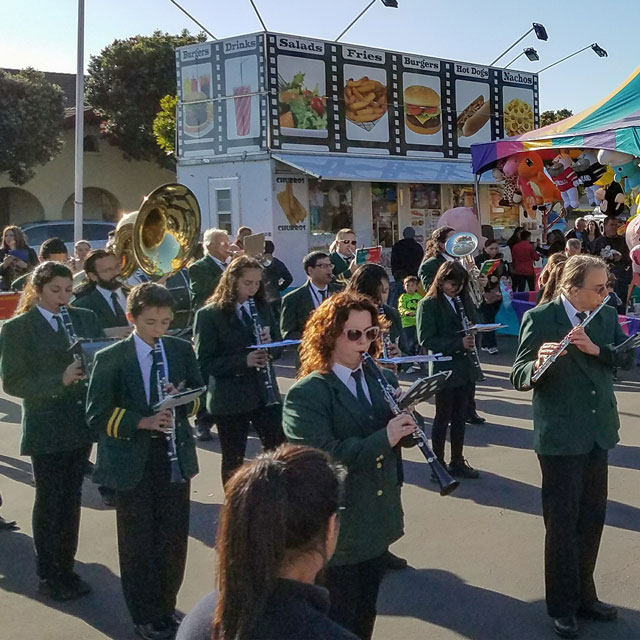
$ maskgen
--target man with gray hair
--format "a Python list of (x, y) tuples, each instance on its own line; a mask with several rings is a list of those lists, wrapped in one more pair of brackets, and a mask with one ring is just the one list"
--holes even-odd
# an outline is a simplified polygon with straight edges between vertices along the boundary
[(195, 311), (204, 305), (206, 301), (213, 293), (226, 267), (227, 261), (230, 255), (230, 244), (227, 232), (223, 230), (214, 228), (205, 230), (203, 238), (204, 257), (196, 261), (188, 268), (192, 303)]
[(567, 240), (565, 248), (565, 254), (569, 257), (576, 255), (582, 254), (582, 241), (577, 238), (571, 238)]
[(582, 241), (584, 234), (586, 230), (586, 222), (584, 218), (578, 216), (574, 223), (574, 228), (568, 231), (565, 235), (566, 240), (573, 239), (577, 239)]

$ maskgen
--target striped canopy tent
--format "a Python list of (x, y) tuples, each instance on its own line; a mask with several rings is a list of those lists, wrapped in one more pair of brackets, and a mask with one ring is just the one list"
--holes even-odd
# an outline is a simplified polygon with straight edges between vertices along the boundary
[(601, 149), (614, 150), (640, 156), (640, 66), (624, 83), (598, 103), (576, 115), (522, 135), (486, 143), (478, 143), (471, 146), (473, 172), (479, 174), (494, 167), (497, 161), (513, 154), (532, 150), (575, 149)]

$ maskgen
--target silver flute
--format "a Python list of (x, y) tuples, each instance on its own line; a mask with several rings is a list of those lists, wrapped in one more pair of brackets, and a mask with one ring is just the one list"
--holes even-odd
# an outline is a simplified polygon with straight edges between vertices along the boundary
[[(571, 332), (563, 338), (551, 355), (544, 359), (542, 363), (531, 376), (531, 382), (535, 383), (557, 359), (564, 350), (568, 347), (571, 342), (569, 337)], [(608, 294), (597, 308), (592, 311), (586, 318), (572, 329), (572, 333), (575, 328), (585, 328), (589, 323), (600, 311), (607, 303), (610, 297)]]

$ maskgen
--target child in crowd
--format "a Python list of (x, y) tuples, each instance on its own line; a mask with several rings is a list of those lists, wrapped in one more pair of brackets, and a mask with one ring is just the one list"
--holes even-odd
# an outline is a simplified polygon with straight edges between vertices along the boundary
[[(416, 354), (417, 345), (416, 324), (416, 315), (418, 304), (423, 297), (417, 292), (420, 280), (415, 276), (407, 276), (403, 281), (405, 293), (401, 294), (398, 303), (398, 309), (401, 317), (402, 327), (402, 331), (404, 335), (404, 344), (408, 355), (412, 355)], [(421, 368), (413, 365), (408, 371), (413, 372)]]

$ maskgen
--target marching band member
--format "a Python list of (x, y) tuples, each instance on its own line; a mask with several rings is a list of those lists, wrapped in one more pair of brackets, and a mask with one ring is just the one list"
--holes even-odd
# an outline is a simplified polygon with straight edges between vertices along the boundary
[(471, 356), (475, 343), (475, 336), (462, 334), (463, 327), (461, 311), (455, 299), (462, 301), (467, 318), (474, 318), (474, 308), (465, 292), (468, 276), (466, 269), (457, 261), (447, 261), (440, 266), (432, 283), (423, 299), (418, 306), (417, 317), (417, 336), (421, 345), (433, 352), (453, 357), (451, 361), (435, 362), (430, 363), (430, 372), (434, 374), (448, 369), (452, 372), (442, 389), (435, 394), (436, 411), (432, 429), (432, 443), (435, 454), (444, 466), (447, 427), (451, 423), (451, 460), (449, 471), (455, 476), (475, 479), (479, 477), (478, 471), (472, 468), (464, 457), (463, 452), (467, 409), (475, 388), (476, 372)]
[(280, 333), (262, 293), (262, 266), (255, 258), (242, 256), (233, 260), (225, 271), (209, 303), (197, 312), (194, 327), (194, 345), (203, 376), (208, 382), (207, 409), (216, 422), (222, 453), (222, 479), (225, 484), (233, 472), (243, 464), (249, 428), (253, 425), (265, 450), (273, 449), (283, 442), (281, 419), (282, 410), (277, 384), (273, 390), (278, 402), (270, 405), (263, 379), (259, 373), (260, 368), (265, 374), (270, 366), (270, 354), (264, 349), (246, 349), (258, 341), (251, 312), (250, 298), (254, 300), (262, 333), (260, 339), (264, 342), (280, 339)]
[(219, 229), (207, 229), (203, 236), (204, 257), (196, 261), (188, 268), (192, 303), (195, 309), (199, 309), (213, 293), (227, 265), (227, 260), (231, 254), (229, 237), (226, 231)]
[(335, 239), (331, 246), (329, 257), (333, 267), (333, 275), (334, 279), (347, 280), (351, 277), (351, 269), (355, 255), (357, 243), (355, 232), (351, 229), (347, 228), (343, 228), (337, 232)]
[(433, 281), (440, 266), (448, 260), (445, 247), (447, 239), (457, 232), (451, 227), (439, 227), (433, 231), (431, 236), (427, 242), (425, 248), (425, 254), (424, 259), (418, 270), (418, 276), (425, 291), (428, 291)]
[[(173, 637), (182, 617), (175, 612), (176, 598), (184, 576), (189, 528), (190, 480), (198, 471), (195, 445), (188, 420), (186, 405), (154, 413), (153, 407), (164, 393), (174, 393), (184, 385), (188, 389), (203, 386), (195, 355), (189, 343), (177, 338), (164, 336), (172, 321), (174, 298), (166, 288), (153, 282), (134, 286), (127, 300), (127, 317), (134, 327), (133, 335), (100, 351), (96, 356), (88, 392), (87, 415), (90, 427), (99, 437), (97, 462), (92, 480), (115, 491), (119, 557), (123, 594), (137, 634), (145, 640), (157, 640)], [(170, 439), (174, 440), (177, 459), (169, 459), (173, 444)]]
[[(598, 600), (593, 575), (606, 513), (607, 498), (608, 452), (618, 441), (619, 420), (613, 386), (613, 366), (634, 367), (635, 349), (617, 355), (611, 348), (626, 338), (619, 324), (615, 309), (605, 305), (585, 329), (579, 326), (607, 295), (608, 274), (605, 262), (595, 256), (579, 255), (566, 260), (560, 286), (560, 295), (550, 302), (531, 309), (524, 315), (510, 380), (516, 389), (524, 391), (533, 388), (534, 444), (542, 472), (542, 502), (545, 527), (545, 579), (547, 612), (553, 619), (555, 632), (562, 637), (575, 638), (579, 632), (577, 616), (603, 621), (614, 620), (618, 614), (615, 608)], [(571, 344), (536, 382), (532, 383), (532, 376), (568, 333)]]
[(271, 452), (260, 455), (237, 471), (226, 486), (226, 497), (220, 520), (217, 543), (219, 590), (203, 598), (187, 616), (180, 628), (177, 640), (230, 640), (234, 638), (293, 640), (357, 640), (355, 636), (327, 617), (330, 604), (327, 590), (313, 583), (335, 550), (339, 527), (339, 507), (345, 470), (332, 463), (328, 455), (316, 449), (285, 444)]
[(288, 339), (300, 339), (302, 332), (310, 314), (329, 296), (342, 289), (332, 282), (332, 272), (333, 266), (328, 254), (321, 251), (313, 251), (305, 256), (303, 260), (303, 267), (308, 279), (304, 285), (286, 294), (282, 301), (282, 310), (280, 320), (280, 327), (283, 338)]
[(72, 295), (72, 272), (64, 265), (51, 261), (41, 263), (32, 273), (14, 318), (4, 323), (0, 335), (2, 346), (0, 372), (5, 392), (23, 399), (21, 454), (31, 456), (35, 487), (35, 499), (33, 511), (33, 533), (40, 593), (58, 601), (74, 599), (89, 592), (90, 586), (73, 571), (78, 539), (82, 483), (93, 438), (85, 420), (84, 403), (86, 385), (82, 364), (75, 360), (69, 349), (76, 336), (91, 338), (103, 337), (103, 333), (94, 314), (89, 311), (67, 307)]
[(403, 535), (403, 515), (400, 497), (399, 460), (397, 446), (401, 439), (412, 434), (416, 425), (408, 414), (393, 417), (377, 381), (362, 371), (362, 354), (368, 352), (375, 356), (378, 352), (380, 325), (378, 307), (367, 297), (351, 292), (342, 292), (331, 297), (317, 309), (307, 324), (300, 351), (301, 366), (297, 381), (287, 393), (284, 409), (284, 427), (287, 438), (291, 443), (308, 445), (325, 451), (348, 469), (345, 492), (346, 509), (341, 512), (341, 525), (336, 552), (326, 571), (326, 582), (331, 598), (330, 617), (363, 639), (371, 638), (376, 615), (376, 601), (389, 546)]

